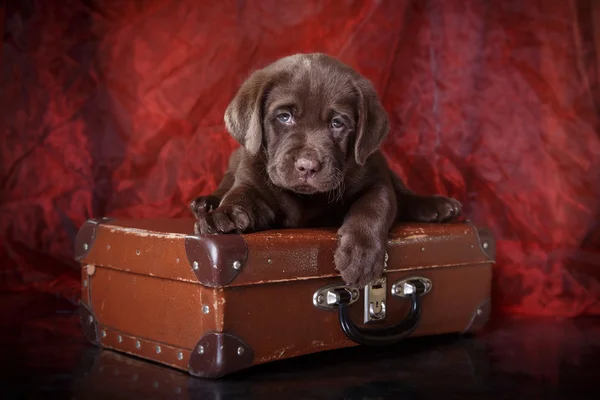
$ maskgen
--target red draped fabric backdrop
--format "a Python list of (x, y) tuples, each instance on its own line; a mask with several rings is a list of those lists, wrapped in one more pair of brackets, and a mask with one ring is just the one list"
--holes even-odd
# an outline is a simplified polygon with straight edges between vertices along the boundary
[(237, 145), (224, 130), (223, 111), (239, 85), (250, 72), (290, 53), (321, 51), (341, 58), (373, 81), (391, 118), (392, 129), (383, 149), (392, 166), (416, 192), (446, 194), (460, 199), (470, 220), (491, 227), (499, 243), (494, 285), (495, 309), (504, 313), (567, 316), (600, 314), (600, 142), (599, 129), (600, 5), (595, 0), (391, 0), (257, 1), (137, 0), (10, 1), (6, 8), (0, 56), (0, 289), (4, 291), (37, 290), (76, 300), (79, 288), (77, 265), (72, 261), (73, 241), (79, 227), (87, 218), (105, 216), (144, 218), (187, 216), (187, 204), (193, 196), (213, 191), (224, 170), (229, 154)]

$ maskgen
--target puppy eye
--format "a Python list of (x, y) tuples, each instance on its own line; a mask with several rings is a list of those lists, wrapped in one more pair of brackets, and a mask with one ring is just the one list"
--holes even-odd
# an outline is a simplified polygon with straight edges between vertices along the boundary
[(281, 112), (283, 113), (278, 114), (276, 118), (281, 122), (284, 123), (289, 123), (292, 121), (292, 117), (290, 113), (286, 112)]
[(332, 119), (331, 124), (332, 128), (337, 129), (344, 127), (344, 123), (342, 119), (338, 117), (336, 117)]

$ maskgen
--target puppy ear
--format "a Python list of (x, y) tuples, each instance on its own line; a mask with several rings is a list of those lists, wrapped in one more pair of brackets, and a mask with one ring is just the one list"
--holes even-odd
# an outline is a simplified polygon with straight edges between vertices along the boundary
[(355, 147), (354, 151), (357, 164), (363, 166), (369, 156), (378, 150), (381, 144), (389, 132), (389, 121), (387, 113), (381, 104), (376, 91), (370, 82), (365, 79), (359, 79), (355, 84), (359, 97), (358, 106), (358, 118), (357, 131), (355, 139)]
[(258, 154), (262, 144), (263, 138), (263, 125), (262, 121), (264, 96), (267, 86), (267, 81), (266, 74), (262, 69), (255, 72), (244, 82), (231, 102), (228, 106), (225, 112), (224, 119), (226, 128), (236, 141), (246, 148), (249, 154), (254, 155)]

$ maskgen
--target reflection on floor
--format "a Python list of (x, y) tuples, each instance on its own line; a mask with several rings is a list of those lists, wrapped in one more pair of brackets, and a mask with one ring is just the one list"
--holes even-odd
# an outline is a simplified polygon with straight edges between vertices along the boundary
[(447, 336), (412, 339), (390, 348), (355, 348), (326, 352), (256, 367), (217, 381), (198, 379), (168, 368), (112, 352), (100, 350), (86, 343), (79, 329), (75, 304), (40, 294), (22, 292), (0, 295), (0, 364), (2, 368), (2, 392), (10, 398), (140, 399), (147, 398), (185, 398), (212, 399), (253, 398), (352, 399), (389, 398), (403, 399), (424, 398), (542, 398), (546, 399), (571, 397), (596, 399), (600, 376), (600, 319), (559, 320), (555, 319), (516, 319), (493, 322), (481, 336), (466, 338)]

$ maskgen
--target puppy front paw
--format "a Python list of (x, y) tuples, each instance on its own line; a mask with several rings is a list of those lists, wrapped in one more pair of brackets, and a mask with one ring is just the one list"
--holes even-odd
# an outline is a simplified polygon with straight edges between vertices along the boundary
[(382, 276), (384, 270), (386, 259), (385, 242), (371, 239), (360, 233), (356, 232), (348, 232), (340, 236), (339, 244), (334, 256), (335, 269), (339, 271), (344, 282), (350, 286), (360, 288), (365, 286)]
[(235, 204), (221, 205), (211, 212), (202, 214), (198, 216), (194, 228), (196, 234), (215, 234), (238, 233), (245, 233), (252, 227), (252, 220), (250, 212), (243, 207)]
[(418, 222), (438, 222), (438, 223), (450, 221), (455, 219), (461, 215), (462, 208), (462, 204), (455, 199), (437, 195), (435, 196), (423, 196), (410, 205), (411, 209), (410, 213), (413, 219)]
[(212, 211), (218, 207), (220, 203), (221, 198), (211, 195), (206, 196), (200, 196), (194, 199), (190, 204), (190, 209), (196, 218), (200, 218), (200, 216)]

